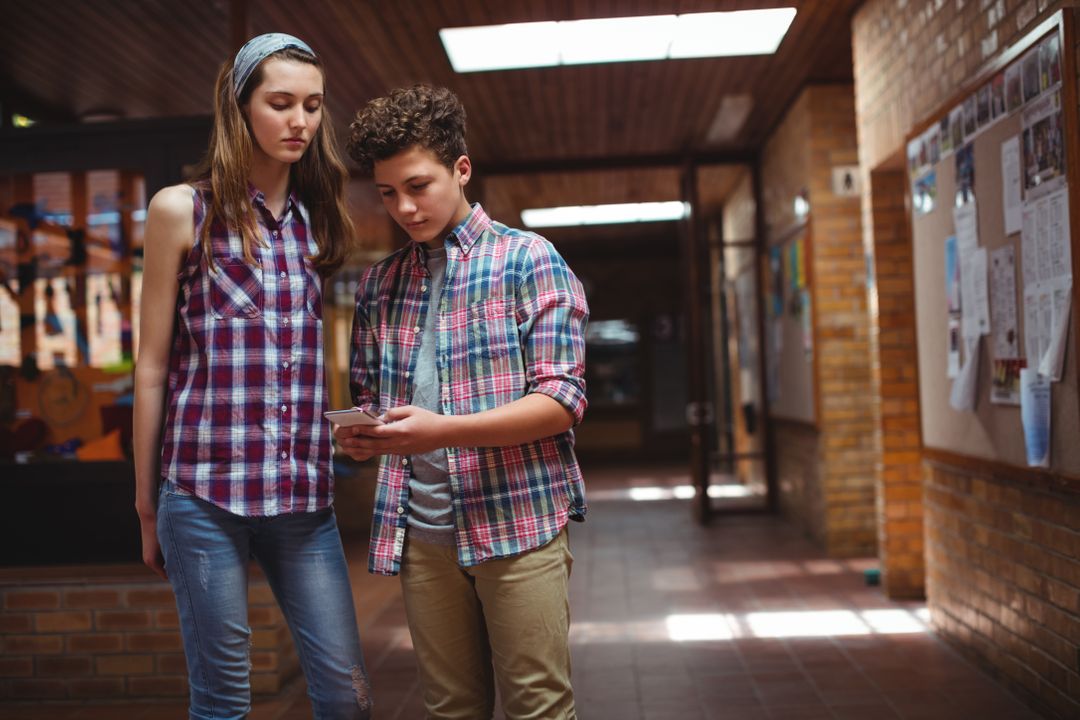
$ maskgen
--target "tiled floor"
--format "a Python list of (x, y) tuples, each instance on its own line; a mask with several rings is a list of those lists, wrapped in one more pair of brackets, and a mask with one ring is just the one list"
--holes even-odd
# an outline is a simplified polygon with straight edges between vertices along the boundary
[[(624, 470), (596, 468), (587, 474), (591, 494), (589, 522), (571, 527), (571, 541), (576, 560), (572, 582), (574, 677), (579, 716), (584, 720), (743, 720), (775, 718), (786, 720), (1034, 720), (1035, 716), (927, 631), (924, 606), (886, 601), (879, 588), (865, 586), (863, 573), (874, 561), (831, 561), (780, 519), (762, 515), (728, 515), (704, 529), (692, 524), (689, 501), (672, 496), (672, 487), (688, 482), (678, 471), (643, 468)], [(422, 719), (412, 655), (396, 580), (367, 576), (363, 546), (349, 548), (364, 643), (380, 720)], [(8, 706), (0, 707), (0, 720), (150, 720), (184, 718), (182, 705)], [(256, 703), (251, 720), (298, 720), (311, 717), (301, 680), (278, 697)]]

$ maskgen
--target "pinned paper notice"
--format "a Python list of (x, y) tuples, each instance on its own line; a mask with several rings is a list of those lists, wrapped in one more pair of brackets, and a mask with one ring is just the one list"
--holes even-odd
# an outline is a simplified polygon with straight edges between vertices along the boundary
[(966, 204), (954, 209), (954, 226), (961, 258), (976, 247), (978, 243), (977, 210), (976, 201), (972, 200)]
[(1069, 326), (1069, 320), (1071, 305), (1071, 278), (1053, 289), (1052, 296), (1051, 332), (1047, 349), (1039, 361), (1038, 374), (1053, 381), (1061, 381), (1063, 362)]
[(958, 313), (954, 313), (949, 315), (948, 326), (948, 341), (947, 370), (946, 374), (948, 379), (956, 379), (959, 375), (960, 371), (961, 333), (961, 321)]
[(1021, 396), (1021, 416), (1025, 443), (1028, 466), (1048, 468), (1050, 464), (1051, 384), (1049, 378), (1041, 377), (1033, 368), (1023, 368), (1020, 372)]
[(1021, 183), (1020, 138), (1016, 135), (1002, 143), (1001, 148), (1002, 177), (1003, 189), (1003, 206), (1005, 229), (1006, 235), (1021, 231), (1022, 214)]
[(988, 334), (990, 330), (990, 317), (988, 283), (988, 267), (986, 247), (971, 247), (966, 251), (960, 250), (960, 272), (962, 327), (962, 333), (965, 339)]
[(977, 379), (978, 373), (980, 336), (970, 337), (964, 337), (964, 356), (963, 363), (958, 376), (953, 382), (950, 394), (950, 406), (957, 411), (973, 411), (975, 407)]
[(1018, 325), (1017, 321), (1015, 251), (1014, 245), (1007, 245), (991, 251), (990, 271), (990, 294), (992, 309), (993, 357), (995, 361), (1005, 359), (1016, 359), (1020, 357)]

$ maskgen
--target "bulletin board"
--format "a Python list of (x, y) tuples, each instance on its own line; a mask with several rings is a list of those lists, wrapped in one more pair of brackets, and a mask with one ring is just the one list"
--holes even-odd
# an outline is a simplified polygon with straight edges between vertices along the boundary
[(765, 332), (767, 388), (769, 414), (772, 418), (815, 424), (817, 420), (814, 339), (814, 310), (811, 291), (810, 226), (808, 222), (790, 229), (769, 241), (764, 263)]
[[(1064, 304), (1072, 304), (1067, 320), (1061, 320), (1064, 352), (1057, 381), (1050, 383), (1049, 470), (1060, 475), (1080, 476), (1080, 394), (1077, 381), (1076, 290), (1078, 251), (1071, 238), (1080, 224), (1074, 197), (1079, 191), (1076, 122), (1077, 101), (1073, 76), (1074, 51), (1069, 17), (1059, 12), (1007, 51), (970, 86), (910, 138), (908, 145), (919, 388), (923, 447), (929, 450), (1023, 468), (1029, 467), (1017, 382), (1003, 381), (1020, 366), (1005, 348), (1014, 343), (1014, 356), (1035, 367), (1044, 353), (1036, 352), (1033, 360), (1026, 344), (1029, 321), (1024, 260), (1030, 258), (1034, 224), (1022, 229), (1035, 210), (1022, 209), (1021, 229), (1016, 229), (1015, 211), (1007, 229), (1007, 205), (1015, 208), (1016, 182), (1010, 191), (1002, 180), (1019, 176), (1019, 191), (1025, 207), (1035, 208), (1035, 202), (1055, 187), (1058, 210), (1063, 209), (1071, 230), (1058, 233), (1072, 257), (1058, 267), (1075, 278)], [(977, 353), (969, 353), (955, 311), (958, 282), (949, 282), (959, 261), (955, 247), (958, 225), (955, 208), (974, 199), (978, 250), (984, 248), (990, 329), (977, 344)], [(1060, 107), (1060, 168), (1053, 183), (1026, 187), (1040, 178), (1030, 147), (1041, 108)], [(1048, 53), (1056, 42), (1061, 65), (1052, 68), (1058, 81), (1024, 98), (1019, 106), (996, 97), (1004, 79), (1025, 75), (1024, 62), (1040, 51)], [(978, 359), (973, 382), (973, 408), (957, 410), (954, 385), (969, 355)], [(1008, 283), (1002, 280), (1013, 274), (1013, 314), (1008, 313)], [(956, 145), (955, 122), (964, 122), (964, 141)], [(975, 111), (974, 132), (967, 116), (969, 109)], [(971, 246), (958, 255), (972, 257)]]

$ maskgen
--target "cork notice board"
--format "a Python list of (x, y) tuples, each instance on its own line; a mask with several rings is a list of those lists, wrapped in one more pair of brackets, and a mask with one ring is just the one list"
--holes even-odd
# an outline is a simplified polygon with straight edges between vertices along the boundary
[[(949, 403), (953, 380), (948, 377), (950, 344), (949, 301), (946, 278), (946, 238), (955, 234), (953, 209), (957, 202), (958, 176), (957, 153), (942, 153), (937, 163), (925, 162), (909, 188), (911, 195), (915, 309), (922, 439), (925, 448), (1023, 468), (1027, 466), (1020, 405), (991, 403), (994, 368), (994, 301), (991, 295), (991, 332), (980, 341), (974, 411), (956, 411)], [(1002, 145), (1019, 134), (1023, 159), (1023, 111), (1038, 99), (1034, 99), (982, 126), (961, 147), (970, 145), (974, 171), (973, 192), (977, 208), (978, 245), (992, 258), (994, 250), (1011, 245), (1015, 260), (1015, 304), (1020, 356), (1024, 356), (1024, 272), (1021, 232), (1006, 233), (1002, 157)], [(1021, 62), (1049, 36), (1058, 36), (1063, 77), (1059, 88), (1064, 142), (1065, 180), (1076, 195), (1076, 99), (1071, 70), (1074, 54), (1066, 38), (1066, 19), (1060, 13), (1014, 47), (967, 93), (948, 105), (932, 120), (931, 129), (947, 116), (957, 119), (956, 108), (1000, 73)], [(1072, 240), (1072, 307), (1061, 380), (1052, 384), (1050, 449), (1051, 471), (1072, 476), (1080, 475), (1080, 406), (1077, 383), (1076, 340), (1076, 266), (1078, 251)], [(927, 167), (936, 179), (934, 208), (926, 213), (921, 207), (926, 194), (918, 180), (928, 176)], [(1072, 197), (1066, 204), (1073, 234), (1080, 223)], [(924, 130), (911, 138), (927, 137)], [(1021, 161), (1021, 187), (1025, 171)], [(1029, 368), (1036, 362), (1027, 358)]]
[(769, 242), (769, 250), (763, 261), (764, 287), (766, 292), (765, 333), (767, 383), (769, 415), (774, 418), (814, 424), (817, 418), (816, 405), (816, 384), (814, 374), (814, 331), (810, 263), (810, 231), (808, 222), (791, 229)]

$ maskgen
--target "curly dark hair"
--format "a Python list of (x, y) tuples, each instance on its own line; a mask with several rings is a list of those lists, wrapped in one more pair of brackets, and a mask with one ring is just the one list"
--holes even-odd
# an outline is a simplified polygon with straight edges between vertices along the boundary
[(458, 97), (449, 89), (418, 84), (411, 87), (395, 89), (386, 96), (371, 100), (356, 115), (350, 126), (347, 147), (348, 155), (368, 174), (372, 173), (375, 162), (386, 159), (415, 145), (431, 150), (445, 167), (451, 168), (457, 158), (468, 153), (465, 141), (466, 112)]

